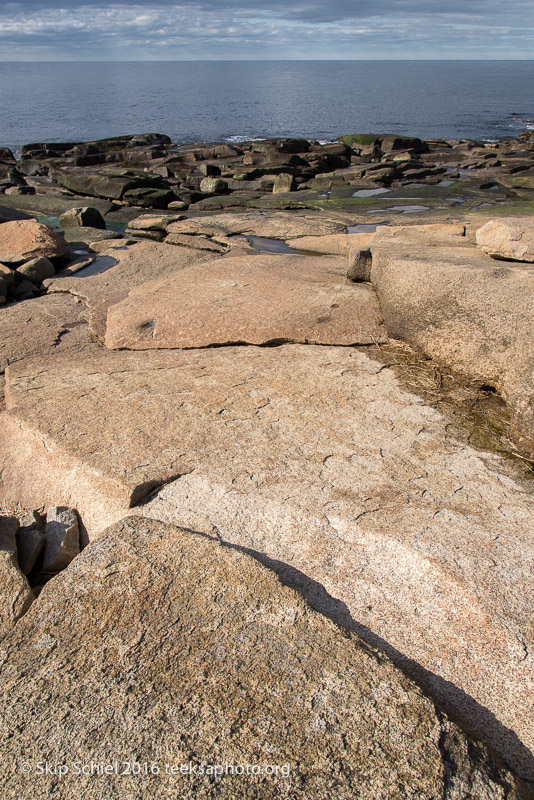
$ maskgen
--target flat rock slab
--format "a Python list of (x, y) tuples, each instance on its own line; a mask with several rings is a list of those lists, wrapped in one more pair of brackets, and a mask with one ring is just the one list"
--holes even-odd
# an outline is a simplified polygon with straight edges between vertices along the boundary
[(366, 344), (387, 339), (375, 293), (372, 287), (347, 283), (344, 277), (346, 266), (344, 259), (332, 257), (310, 257), (295, 255), (263, 255), (228, 257), (214, 262), (196, 263), (181, 270), (178, 281), (173, 275), (138, 287), (124, 300), (108, 309), (105, 345), (114, 349), (194, 348), (217, 344), (238, 343), (263, 344), (283, 341), (343, 345)]
[(480, 248), (494, 258), (501, 259), (507, 259), (526, 262), (534, 262), (534, 220), (530, 218), (505, 218), (492, 219), (476, 231), (476, 242)]
[(0, 372), (4, 371), (7, 365), (33, 355), (41, 354), (42, 356), (74, 344), (80, 344), (87, 341), (85, 334), (85, 325), (81, 317), (83, 306), (74, 302), (72, 297), (65, 295), (48, 295), (19, 303), (2, 309), (0, 313)]
[(534, 457), (534, 340), (531, 333), (534, 328), (534, 266), (498, 263), (468, 241), (430, 237), (421, 229), (405, 228), (394, 231), (378, 231), (371, 245), (372, 261), (370, 280), (376, 288), (387, 329), (392, 337), (405, 340), (420, 348), (433, 358), (474, 379), (496, 387), (506, 399), (510, 410), (518, 449), (525, 455)]
[(18, 564), (16, 536), (19, 526), (18, 520), (14, 517), (0, 516), (0, 641), (11, 630), (17, 621), (29, 608), (35, 598), (26, 578), (21, 571)]
[(89, 330), (95, 339), (103, 341), (105, 335), (106, 317), (108, 308), (124, 299), (132, 289), (146, 282), (172, 274), (199, 260), (205, 260), (209, 257), (206, 253), (189, 248), (179, 248), (151, 241), (142, 241), (137, 244), (113, 249), (112, 253), (114, 261), (113, 265), (98, 274), (85, 276), (80, 273), (73, 276), (57, 277), (44, 282), (50, 292), (69, 293), (83, 299), (88, 307)]
[(67, 354), (21, 362), (8, 367), (6, 386), (7, 411), (0, 420), (0, 451), (3, 494), (33, 508), (60, 503), (77, 509), (92, 538), (159, 486), (166, 484), (144, 507), (144, 514), (222, 537), (226, 541), (258, 551), (301, 572), (326, 589), (334, 613), (362, 631), (368, 631), (402, 663), (423, 665), (418, 677), (440, 699), (526, 773), (534, 774), (525, 748), (534, 744), (532, 641), (533, 554), (532, 525), (534, 502), (532, 487), (512, 478), (506, 460), (459, 444), (449, 432), (447, 420), (416, 397), (402, 390), (391, 372), (356, 349), (285, 344), (276, 348), (228, 347), (191, 351), (82, 353), (75, 362)]
[(69, 251), (69, 245), (61, 234), (33, 219), (17, 220), (3, 223), (0, 227), (0, 262), (8, 264), (17, 264), (35, 258), (43, 256), (50, 258), (65, 256)]
[(302, 215), (280, 211), (281, 212), (256, 212), (216, 214), (202, 217), (195, 217), (172, 223), (167, 226), (168, 233), (217, 235), (218, 234), (250, 234), (258, 236), (285, 240), (293, 237), (341, 233), (346, 233), (346, 225), (338, 220), (330, 219), (320, 215)]
[[(527, 800), (520, 782), (497, 761), (486, 746), (472, 741), (386, 659), (309, 607), (300, 596), (250, 556), (179, 528), (133, 517), (110, 528), (41, 593), (39, 601), (2, 646), (1, 697), (4, 800), (33, 800), (36, 791), (59, 798), (140, 797), (139, 791), (155, 800), (231, 798), (338, 798), (342, 800), (475, 797), (480, 800)], [(76, 774), (73, 767), (65, 775), (20, 775), (20, 763), (38, 764), (52, 755), (54, 764), (148, 762), (161, 770), (158, 776), (150, 766), (146, 774), (118, 774)], [(258, 766), (261, 773), (214, 776), (199, 770), (225, 764)], [(197, 774), (179, 774), (180, 764), (197, 764)], [(278, 766), (279, 774), (266, 778), (266, 768)]]
[(307, 251), (318, 253), (346, 255), (355, 247), (364, 248), (369, 246), (374, 236), (374, 233), (362, 234), (333, 234), (321, 236), (306, 236), (287, 239), (286, 243), (291, 247), (298, 250)]

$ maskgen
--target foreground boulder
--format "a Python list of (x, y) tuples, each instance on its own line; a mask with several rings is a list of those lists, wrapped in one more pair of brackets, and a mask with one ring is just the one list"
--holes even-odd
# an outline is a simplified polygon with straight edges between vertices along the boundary
[(485, 225), (476, 231), (476, 242), (482, 250), (497, 259), (507, 259), (517, 261), (534, 262), (534, 220), (530, 218), (501, 218), (488, 221)]
[(498, 389), (509, 404), (518, 448), (525, 455), (534, 457), (534, 389), (532, 378), (534, 367), (534, 308), (531, 301), (534, 288), (534, 271), (517, 264), (499, 264), (464, 238), (434, 230), (437, 226), (419, 226), (378, 230), (370, 246), (372, 261), (364, 277), (371, 280), (376, 289), (389, 335), (406, 340), (437, 360), (476, 380), (484, 382)]
[(354, 348), (287, 345), (275, 348), (231, 347), (197, 350), (133, 352), (101, 350), (28, 359), (7, 368), (6, 410), (0, 425), (1, 490), (6, 499), (14, 496), (28, 508), (60, 504), (77, 508), (91, 539), (143, 500), (142, 512), (252, 549), (304, 573), (340, 602), (333, 607), (339, 621), (376, 635), (376, 641), (403, 664), (413, 667), (430, 692), (525, 774), (534, 775), (526, 747), (534, 747), (532, 637), (532, 521), (534, 505), (530, 484), (524, 486), (505, 460), (457, 442), (446, 418), (400, 387), (391, 371)]
[(36, 258), (44, 256), (48, 258), (53, 258), (66, 255), (69, 251), (69, 245), (60, 233), (32, 219), (30, 220), (15, 220), (11, 222), (6, 222), (0, 225), (0, 262), (15, 265)]
[(108, 309), (105, 344), (111, 348), (143, 349), (201, 347), (216, 344), (239, 343), (262, 344), (285, 341), (348, 345), (386, 341), (386, 336), (374, 291), (370, 287), (348, 283), (344, 281), (345, 261), (341, 258), (329, 257), (318, 258), (293, 255), (259, 255), (226, 257), (213, 262), (196, 263), (182, 270), (178, 278), (173, 275), (136, 287), (124, 301)]
[[(468, 796), (483, 800), (526, 800), (526, 791), (481, 742), (473, 742), (385, 658), (315, 611), (251, 556), (179, 528), (133, 517), (110, 528), (97, 543), (89, 545), (64, 573), (43, 589), (39, 601), (3, 643), (0, 702), (4, 759), (3, 796), (7, 800), (33, 800), (37, 791), (65, 800), (81, 794), (86, 798), (138, 796), (141, 780), (143, 795), (159, 800), (174, 798), (292, 798), (306, 800), (311, 797), (450, 800)], [(128, 774), (121, 762), (119, 774), (90, 772), (92, 764), (112, 764), (117, 760), (147, 765), (147, 772)], [(62, 777), (37, 773), (37, 765), (45, 761), (68, 766)], [(256, 772), (224, 774), (228, 766), (250, 765)], [(197, 767), (191, 774), (179, 773), (181, 764)], [(28, 774), (20, 774), (20, 763), (31, 765)]]
[(99, 210), (93, 207), (86, 206), (73, 208), (63, 213), (60, 217), (60, 225), (65, 228), (76, 227), (91, 227), (97, 229), (106, 229), (106, 223)]

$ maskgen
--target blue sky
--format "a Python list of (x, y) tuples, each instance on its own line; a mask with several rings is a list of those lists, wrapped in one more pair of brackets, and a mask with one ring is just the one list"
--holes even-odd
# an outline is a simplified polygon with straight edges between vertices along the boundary
[(141, 3), (95, 0), (78, 3), (67, 0), (32, 0), (22, 3), (3, 2), (0, 17), (0, 61), (90, 60), (385, 59), (534, 59), (534, 2), (530, 0), (399, 0), (295, 0), (210, 0), (146, 0)]

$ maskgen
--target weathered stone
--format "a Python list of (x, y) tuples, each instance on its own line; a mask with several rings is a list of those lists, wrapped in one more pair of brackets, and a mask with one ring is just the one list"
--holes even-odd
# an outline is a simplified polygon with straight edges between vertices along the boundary
[(7, 365), (32, 355), (44, 355), (82, 342), (84, 326), (80, 318), (83, 308), (75, 303), (72, 297), (57, 294), (40, 297), (2, 310), (0, 317), (0, 374), (4, 371)]
[(116, 200), (121, 199), (125, 192), (131, 189), (135, 189), (140, 185), (137, 179), (128, 175), (108, 175), (100, 173), (89, 174), (82, 172), (75, 172), (73, 173), (62, 173), (58, 178), (58, 185), (76, 194), (100, 197), (107, 199)]
[(161, 215), (147, 214), (143, 214), (130, 221), (128, 224), (128, 229), (134, 231), (166, 231), (167, 226), (171, 223), (185, 219), (184, 215), (176, 214), (167, 214)]
[(93, 207), (74, 207), (60, 216), (60, 225), (65, 228), (76, 227), (89, 227), (106, 230), (106, 223), (99, 210)]
[(45, 282), (49, 292), (67, 292), (84, 299), (88, 308), (89, 331), (95, 339), (104, 341), (106, 318), (108, 308), (124, 299), (132, 289), (144, 283), (161, 277), (170, 275), (200, 259), (205, 260), (210, 257), (207, 253), (190, 248), (180, 248), (144, 240), (132, 246), (113, 250), (114, 265), (96, 275), (80, 277), (56, 277)]
[(25, 577), (19, 568), (17, 560), (17, 549), (16, 536), (19, 526), (18, 520), (14, 517), (0, 516), (0, 640), (4, 637), (11, 629), (19, 618), (26, 612), (35, 598)]
[(140, 187), (125, 191), (122, 198), (131, 205), (149, 208), (166, 209), (170, 203), (177, 199), (173, 191), (165, 189), (146, 187)]
[(52, 262), (47, 258), (43, 256), (26, 262), (18, 267), (16, 271), (17, 273), (33, 283), (39, 285), (44, 279), (52, 277), (55, 273), (55, 268)]
[[(3, 795), (6, 800), (33, 800), (36, 791), (65, 800), (79, 795), (86, 798), (138, 796), (141, 779), (143, 795), (159, 800), (213, 800), (273, 800), (278, 797), (401, 800), (410, 797), (437, 800), (476, 796), (477, 800), (527, 800), (527, 790), (481, 742), (473, 742), (388, 660), (320, 614), (249, 555), (179, 528), (134, 517), (110, 528), (98, 543), (90, 544), (71, 567), (43, 589), (38, 603), (3, 642), (0, 705), (4, 756)], [(51, 751), (55, 763), (87, 765), (85, 770), (72, 768), (58, 780), (55, 774), (20, 776), (20, 763), (36, 765)], [(120, 753), (120, 762), (148, 764), (147, 774), (91, 773), (90, 763), (113, 764)], [(213, 766), (235, 768), (236, 773), (213, 778)], [(259, 774), (243, 774), (242, 764), (259, 768)], [(180, 774), (180, 764), (196, 765), (191, 774)]]
[(192, 235), (171, 233), (166, 236), (164, 240), (166, 244), (171, 245), (188, 247), (203, 251), (218, 253), (225, 253), (228, 248), (215, 241), (208, 237), (200, 235)]
[(13, 208), (9, 208), (4, 206), (0, 206), (0, 224), (11, 221), (27, 219), (32, 219), (31, 215)]
[(80, 552), (80, 539), (77, 515), (73, 509), (62, 507), (50, 507), (47, 512), (45, 531), (45, 538), (42, 568), (44, 572), (57, 572), (65, 568)]
[(494, 258), (528, 262), (534, 262), (534, 222), (533, 218), (515, 217), (507, 217), (490, 220), (476, 231), (476, 241), (480, 248)]
[(6, 265), (0, 264), (0, 281), (2, 286), (8, 288), (14, 285), (15, 281), (15, 271)]
[(322, 216), (305, 215), (276, 211), (259, 215), (255, 213), (227, 213), (186, 219), (168, 226), (168, 233), (196, 234), (198, 233), (210, 235), (223, 233), (230, 234), (242, 234), (249, 233), (255, 235), (286, 240), (292, 237), (338, 233), (346, 233), (346, 225), (336, 220), (329, 219)]
[(16, 264), (43, 256), (50, 258), (66, 255), (69, 250), (69, 245), (59, 233), (35, 220), (17, 220), (0, 224), (0, 262)]
[(39, 290), (37, 286), (34, 282), (23, 279), (12, 289), (10, 294), (11, 298), (19, 301), (36, 298), (39, 294)]
[(291, 247), (295, 249), (318, 253), (348, 255), (350, 251), (356, 248), (364, 249), (368, 247), (373, 238), (374, 233), (363, 234), (333, 234), (322, 236), (305, 236), (292, 239), (288, 239), (286, 243)]
[(276, 194), (277, 193), (291, 192), (296, 190), (296, 184), (294, 176), (292, 174), (284, 173), (280, 173), (275, 177), (272, 191)]
[(473, 379), (479, 380), (499, 389), (509, 405), (519, 450), (529, 456), (534, 455), (534, 390), (532, 379), (534, 364), (534, 349), (531, 332), (534, 326), (534, 312), (531, 301), (534, 284), (534, 269), (516, 264), (498, 264), (463, 237), (437, 235), (435, 229), (426, 235), (424, 229), (427, 225), (393, 229), (379, 229), (371, 245), (372, 261), (370, 279), (376, 288), (387, 329), (391, 336), (411, 342), (438, 361), (452, 367)]
[(217, 194), (222, 193), (226, 193), (228, 190), (228, 185), (226, 181), (221, 179), (217, 177), (204, 177), (200, 183), (200, 191), (204, 193), (213, 193)]
[(371, 273), (372, 257), (370, 249), (353, 248), (349, 253), (349, 261), (346, 276), (349, 280), (357, 282), (369, 282), (371, 279)]
[(526, 749), (533, 746), (532, 703), (534, 676), (528, 652), (532, 651), (532, 519), (534, 508), (531, 484), (523, 484), (502, 457), (477, 451), (456, 441), (446, 418), (400, 388), (392, 372), (354, 348), (289, 345), (275, 348), (229, 347), (187, 351), (131, 352), (96, 351), (29, 360), (10, 366), (6, 374), (6, 407), (0, 428), (2, 494), (32, 508), (57, 502), (77, 508), (91, 538), (158, 487), (166, 484), (143, 508), (144, 514), (211, 534), (218, 532), (223, 540), (258, 551), (303, 573), (326, 588), (339, 619), (370, 633), (471, 729), (486, 737), (524, 774), (533, 774)]
[(345, 263), (342, 258), (260, 254), (256, 256), (236, 256), (194, 265), (181, 271), (178, 280), (172, 276), (138, 287), (122, 302), (108, 309), (105, 345), (115, 349), (145, 349), (203, 347), (215, 344), (239, 343), (262, 344), (285, 341), (348, 345), (367, 344), (387, 339), (380, 322), (381, 314), (372, 288), (351, 286), (344, 281)]
[(43, 518), (40, 513), (36, 511), (32, 511), (27, 513), (22, 519), (16, 538), (17, 544), (17, 553), (19, 566), (22, 572), (27, 575), (31, 572), (43, 550), (45, 541)]

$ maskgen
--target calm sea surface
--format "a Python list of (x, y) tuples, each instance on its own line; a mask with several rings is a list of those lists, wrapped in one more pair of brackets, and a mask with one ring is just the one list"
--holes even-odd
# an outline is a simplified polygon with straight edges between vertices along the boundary
[(16, 148), (28, 142), (87, 140), (129, 133), (153, 131), (169, 134), (175, 142), (228, 141), (276, 136), (301, 136), (327, 140), (351, 132), (392, 132), (427, 137), (495, 139), (513, 136), (534, 127), (534, 61), (299, 61), (241, 62), (154, 62), (0, 63), (0, 145)]

